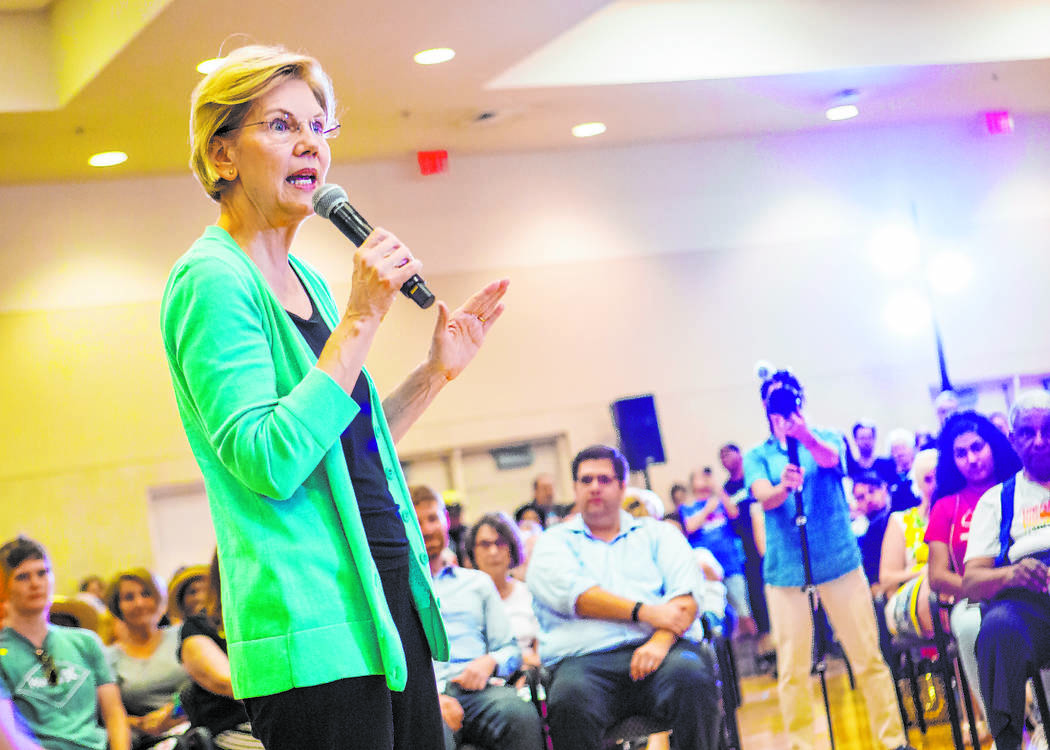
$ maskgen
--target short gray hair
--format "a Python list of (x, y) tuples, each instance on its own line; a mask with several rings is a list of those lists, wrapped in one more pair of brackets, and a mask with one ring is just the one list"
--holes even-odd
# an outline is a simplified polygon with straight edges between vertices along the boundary
[(897, 444), (906, 444), (914, 448), (916, 441), (915, 432), (904, 428), (898, 428), (891, 430), (887, 435), (886, 442), (887, 448)]
[(1016, 423), (1021, 413), (1027, 411), (1035, 409), (1044, 410), (1050, 410), (1050, 391), (1043, 389), (1031, 389), (1022, 392), (1014, 402), (1010, 409), (1009, 420), (1011, 430), (1015, 429)]

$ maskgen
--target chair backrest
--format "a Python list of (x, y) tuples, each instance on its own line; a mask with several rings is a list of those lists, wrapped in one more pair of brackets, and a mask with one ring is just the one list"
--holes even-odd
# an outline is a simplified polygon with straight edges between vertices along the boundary
[(56, 596), (50, 609), (49, 620), (54, 624), (82, 628), (98, 632), (100, 615), (90, 604), (74, 597)]

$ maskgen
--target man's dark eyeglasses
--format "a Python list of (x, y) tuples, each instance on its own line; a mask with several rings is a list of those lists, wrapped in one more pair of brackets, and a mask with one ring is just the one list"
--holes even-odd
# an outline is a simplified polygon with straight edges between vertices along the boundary
[(584, 485), (589, 485), (595, 481), (601, 486), (606, 486), (616, 481), (615, 477), (607, 475), (585, 475), (578, 477), (577, 481)]
[(54, 659), (47, 651), (42, 648), (37, 648), (35, 653), (39, 661), (45, 672), (49, 686), (55, 686), (58, 684), (59, 672)]

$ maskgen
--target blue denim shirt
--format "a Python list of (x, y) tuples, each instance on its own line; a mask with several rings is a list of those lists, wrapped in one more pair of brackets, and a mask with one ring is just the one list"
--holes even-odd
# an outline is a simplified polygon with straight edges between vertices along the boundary
[[(860, 551), (850, 525), (849, 510), (842, 483), (845, 474), (843, 438), (838, 433), (812, 428), (813, 434), (824, 442), (837, 447), (839, 454), (839, 465), (829, 468), (819, 467), (811, 453), (803, 446), (799, 445), (799, 460), (804, 473), (802, 499), (808, 522), (807, 529), (814, 583), (824, 583), (842, 576), (862, 565)], [(777, 586), (803, 586), (804, 578), (799, 532), (795, 522), (796, 507), (792, 496), (774, 510), (765, 511), (766, 545), (763, 573), (766, 584)], [(749, 490), (758, 479), (766, 479), (776, 486), (788, 461), (787, 452), (773, 436), (750, 451), (744, 457), (745, 482)]]
[[(544, 532), (533, 549), (526, 581), (534, 598), (534, 608), (540, 627), (539, 652), (544, 664), (551, 665), (569, 656), (610, 650), (631, 643), (640, 643), (652, 636), (653, 628), (647, 624), (578, 617), (575, 602), (584, 591), (596, 586), (618, 596), (647, 603), (662, 603), (682, 595), (692, 595), (700, 609), (702, 600), (702, 579), (694, 555), (683, 535), (669, 524), (647, 518), (636, 519), (621, 510), (619, 535), (608, 543), (593, 536), (579, 515)], [(703, 636), (699, 622), (695, 622), (685, 637), (699, 642)]]
[(435, 674), (438, 681), (439, 690), (443, 690), (448, 681), (459, 675), (470, 661), (488, 653), (497, 661), (497, 676), (505, 678), (517, 670), (521, 663), (521, 654), (502, 600), (491, 578), (481, 571), (449, 566), (438, 572), (433, 579), (434, 590), (439, 599), (439, 607), (449, 641), (450, 657), (448, 661), (434, 663)]

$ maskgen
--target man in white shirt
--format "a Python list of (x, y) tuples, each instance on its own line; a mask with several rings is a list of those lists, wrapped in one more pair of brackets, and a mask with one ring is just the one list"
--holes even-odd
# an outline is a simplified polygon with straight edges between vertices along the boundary
[(1024, 466), (1021, 472), (985, 493), (974, 511), (967, 548), (962, 588), (969, 600), (987, 602), (976, 646), (976, 654), (989, 725), (999, 750), (1021, 750), (1026, 682), (1031, 670), (1050, 661), (1050, 596), (1047, 592), (1050, 557), (1050, 391), (1031, 391), (1020, 395), (1010, 412), (1011, 440)]

